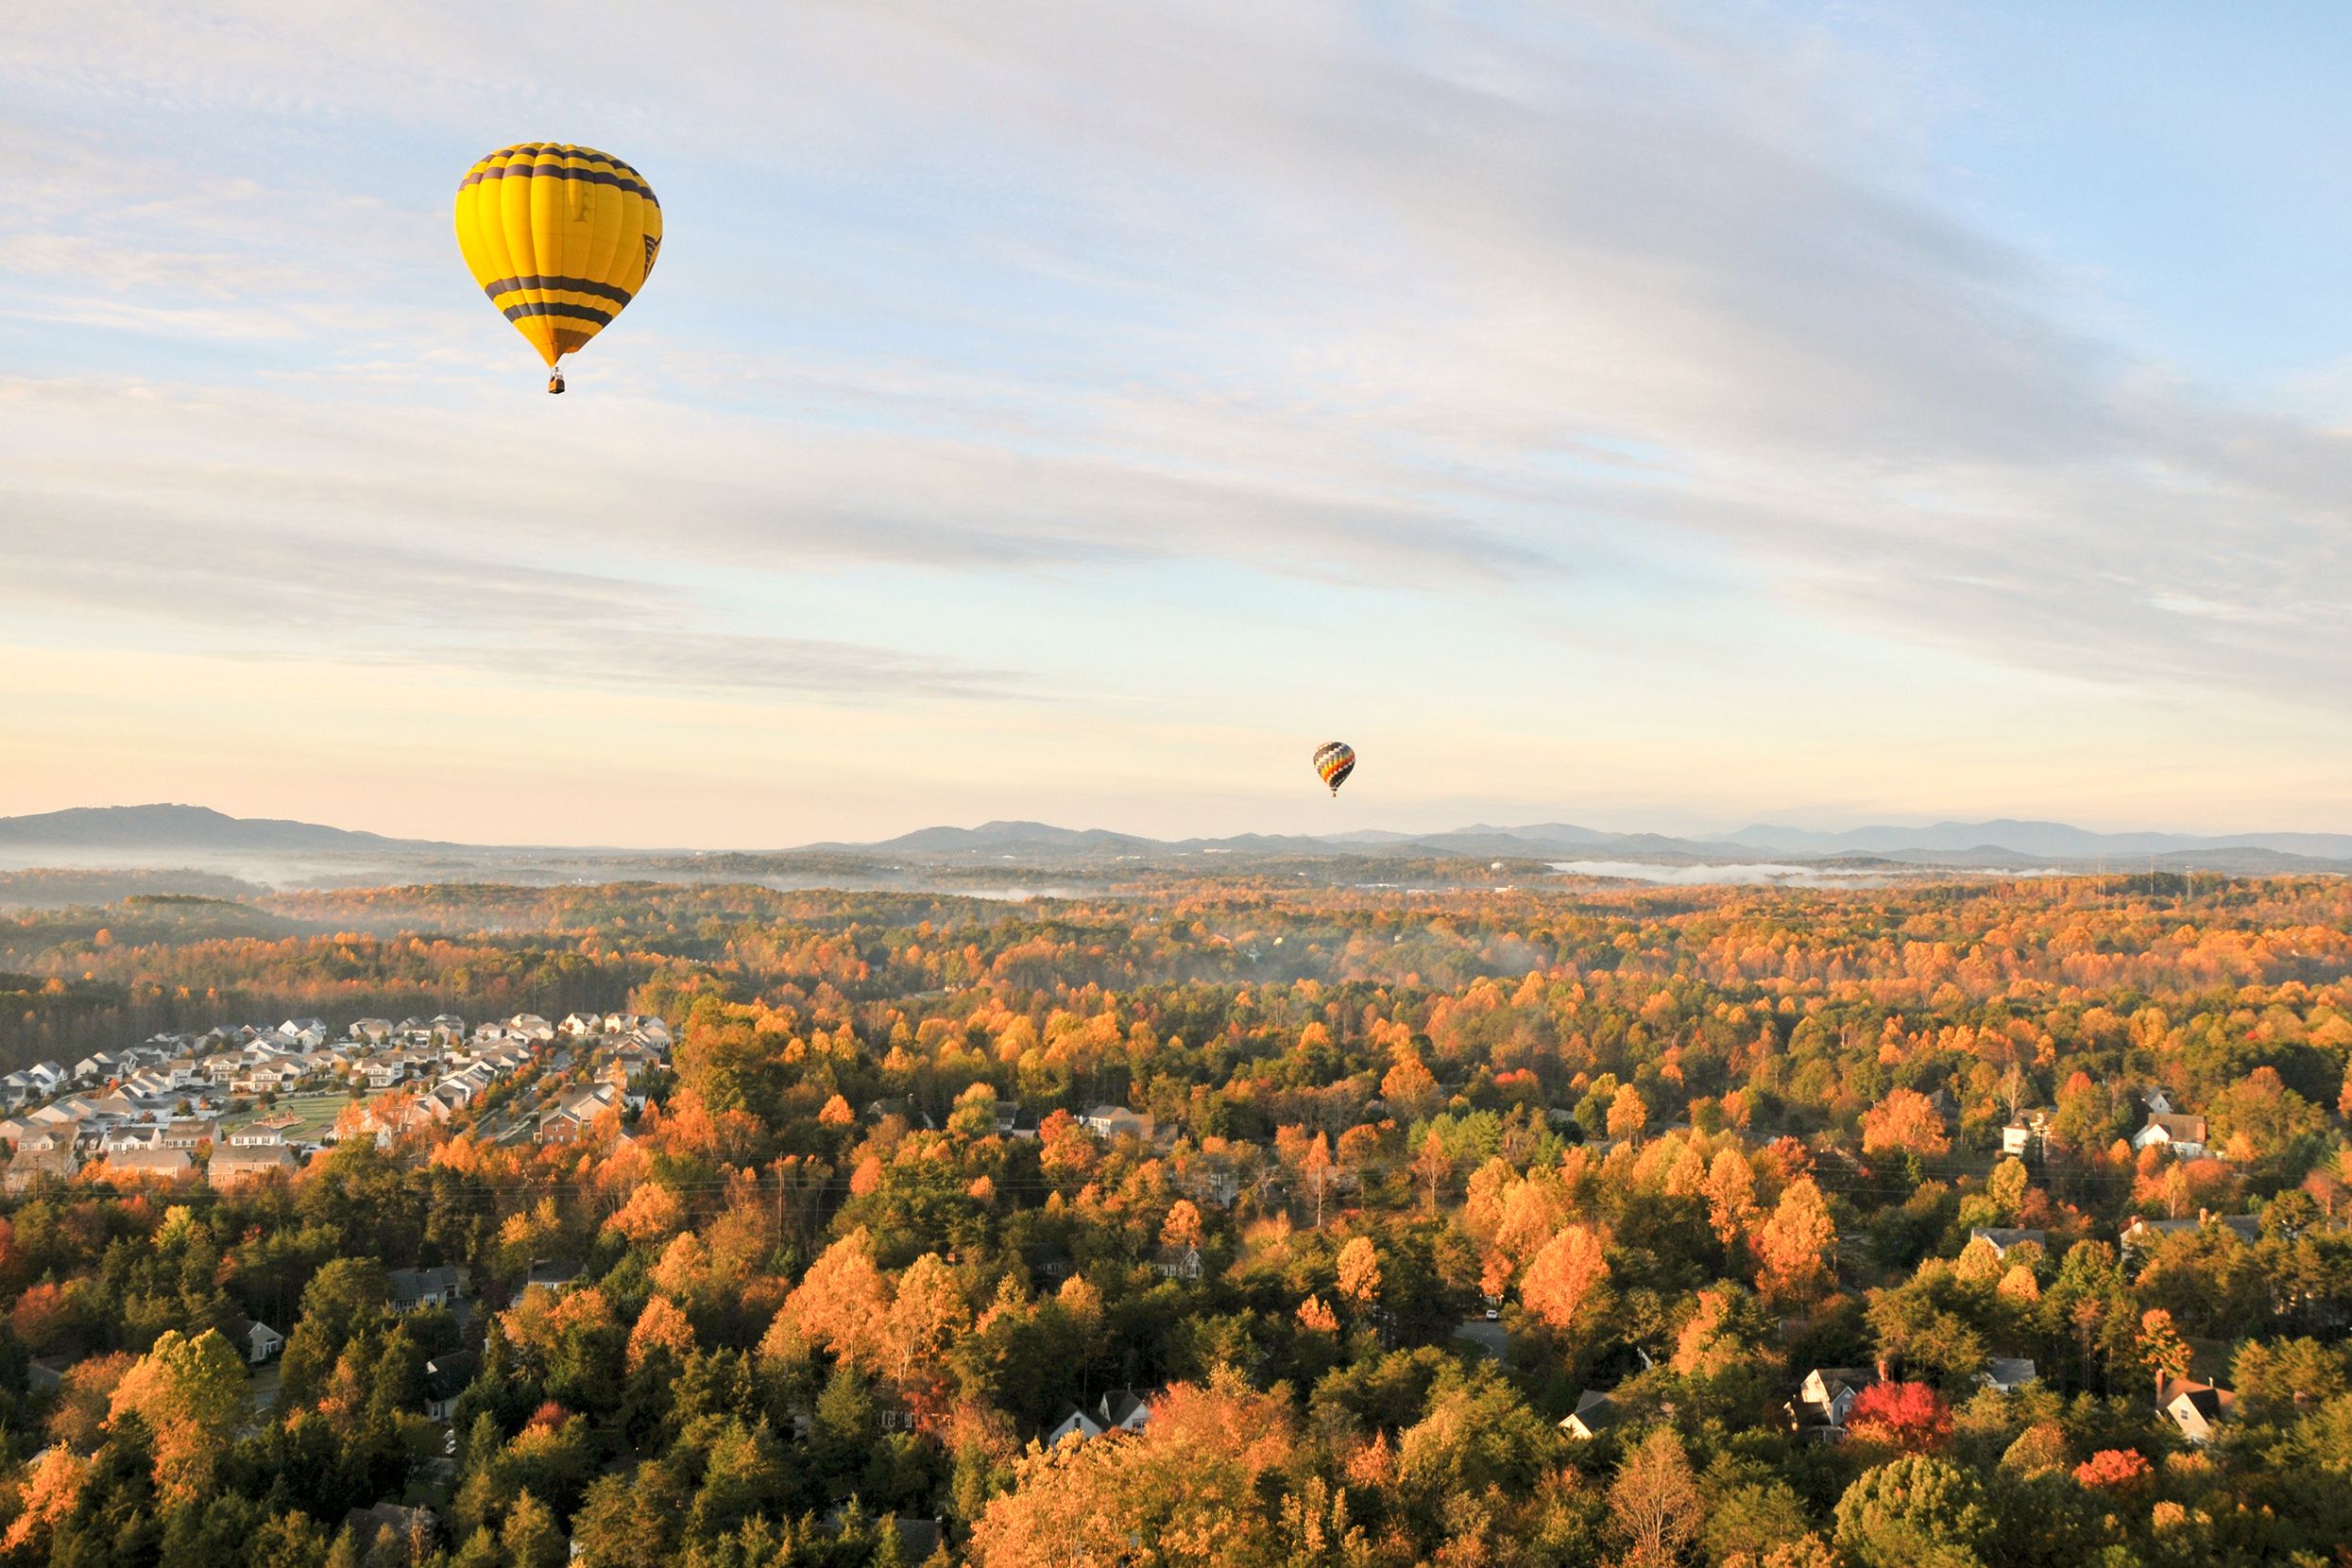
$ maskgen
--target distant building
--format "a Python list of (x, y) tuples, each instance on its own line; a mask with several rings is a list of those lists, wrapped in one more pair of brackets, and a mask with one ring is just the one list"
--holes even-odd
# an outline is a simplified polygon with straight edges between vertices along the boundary
[(1990, 1357), (1985, 1370), (1978, 1374), (1978, 1382), (1984, 1387), (2003, 1394), (2014, 1392), (2019, 1388), (2037, 1378), (2037, 1369), (2034, 1358)]
[(533, 1260), (529, 1265), (525, 1280), (525, 1288), (539, 1287), (559, 1294), (572, 1287), (585, 1271), (582, 1263), (569, 1260)]
[(1587, 1441), (1624, 1421), (1626, 1411), (1608, 1392), (1588, 1389), (1580, 1394), (1575, 1410), (1559, 1423), (1559, 1430), (1572, 1438)]
[(2203, 1157), (2207, 1151), (2207, 1123), (2202, 1116), (2151, 1112), (2147, 1123), (2130, 1141), (2135, 1152), (2153, 1147), (2164, 1147), (2180, 1158), (2192, 1159)]
[(2189, 1442), (2201, 1445), (2209, 1441), (2220, 1424), (2233, 1414), (2237, 1397), (2233, 1390), (2189, 1379), (2168, 1379), (2158, 1394), (2158, 1406)]
[(2003, 1151), (2005, 1156), (2020, 1158), (2037, 1157), (2044, 1152), (2052, 1116), (2047, 1109), (2033, 1109), (2017, 1114), (2002, 1130)]
[(1044, 1439), (1045, 1446), (1051, 1448), (1070, 1438), (1088, 1439), (1102, 1436), (1102, 1428), (1088, 1412), (1075, 1406), (1067, 1406), (1061, 1419), (1048, 1430)]
[(427, 1306), (453, 1304), (463, 1295), (463, 1279), (454, 1267), (438, 1266), (425, 1269), (398, 1269), (390, 1271), (389, 1276), (393, 1296), (392, 1304), (397, 1311), (413, 1311)]
[(1816, 1368), (1808, 1372), (1796, 1395), (1785, 1407), (1798, 1435), (1836, 1441), (1844, 1438), (1847, 1417), (1862, 1390), (1880, 1381), (1874, 1368)]
[(235, 1148), (216, 1151), (210, 1162), (208, 1173), (211, 1185), (217, 1190), (230, 1190), (247, 1183), (265, 1179), (280, 1172), (290, 1175), (299, 1168), (300, 1162), (294, 1151), (281, 1144), (261, 1148)]
[(254, 1322), (247, 1328), (248, 1362), (258, 1365), (265, 1362), (277, 1355), (283, 1348), (285, 1338), (281, 1333), (264, 1323)]
[(30, 1189), (44, 1177), (57, 1182), (71, 1182), (81, 1168), (81, 1159), (76, 1148), (73, 1133), (32, 1133), (21, 1140), (7, 1167), (4, 1184), (8, 1194), (19, 1195)]
[(469, 1349), (447, 1354), (427, 1361), (425, 1365), (426, 1402), (425, 1412), (429, 1419), (441, 1422), (451, 1419), (459, 1399), (480, 1372), (481, 1353)]
[(2120, 1236), (2121, 1248), (2127, 1253), (2137, 1252), (2159, 1241), (2166, 1236), (2195, 1232), (2209, 1224), (2229, 1230), (2244, 1242), (2251, 1244), (2260, 1238), (2259, 1217), (2251, 1214), (2222, 1216), (2202, 1210), (2196, 1219), (2153, 1219), (2135, 1217), (2124, 1225)]
[(107, 1162), (107, 1170), (119, 1179), (179, 1182), (190, 1179), (195, 1173), (194, 1164), (185, 1150), (157, 1147), (127, 1150), (109, 1155)]
[(1140, 1432), (1150, 1422), (1152, 1414), (1149, 1398), (1131, 1389), (1124, 1389), (1105, 1394), (1099, 1403), (1099, 1412), (1105, 1431)]
[(1154, 1132), (1154, 1120), (1150, 1116), (1135, 1113), (1116, 1105), (1102, 1104), (1088, 1110), (1080, 1119), (1087, 1131), (1099, 1137), (1110, 1139), (1131, 1135), (1149, 1141)]
[(2047, 1249), (2047, 1234), (2043, 1229), (2020, 1227), (1975, 1227), (1970, 1230), (1970, 1241), (1984, 1240), (1991, 1246), (1997, 1256), (2005, 1256), (2012, 1248), (2028, 1243)]

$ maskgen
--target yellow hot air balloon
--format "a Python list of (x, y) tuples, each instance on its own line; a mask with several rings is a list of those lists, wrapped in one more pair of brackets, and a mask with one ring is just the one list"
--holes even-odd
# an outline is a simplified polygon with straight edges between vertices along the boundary
[(455, 231), (468, 266), (489, 298), (540, 353), (552, 371), (547, 391), (559, 394), (565, 387), (557, 361), (593, 337), (631, 301), (652, 269), (661, 243), (662, 216), (658, 202), (641, 175), (625, 162), (594, 149), (565, 144), (521, 144), (495, 151), (473, 165), (459, 187), (455, 206)]

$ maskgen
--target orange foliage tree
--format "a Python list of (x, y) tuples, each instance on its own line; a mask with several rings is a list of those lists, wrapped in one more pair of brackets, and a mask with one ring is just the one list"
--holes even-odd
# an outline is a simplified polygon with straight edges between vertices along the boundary
[(1522, 1302), (1544, 1323), (1562, 1334), (1573, 1331), (1596, 1302), (1611, 1274), (1599, 1236), (1588, 1227), (1573, 1224), (1560, 1230), (1530, 1261), (1521, 1287)]
[(1759, 1288), (1767, 1298), (1807, 1305), (1819, 1297), (1829, 1281), (1829, 1251), (1835, 1239), (1835, 1227), (1817, 1186), (1810, 1177), (1801, 1177), (1787, 1184), (1775, 1209), (1754, 1236)]
[(1938, 1157), (1950, 1152), (1951, 1143), (1941, 1116), (1928, 1097), (1911, 1089), (1896, 1088), (1862, 1116), (1863, 1148), (1866, 1154), (1908, 1154), (1924, 1158)]
[(1171, 1384), (1142, 1433), (1032, 1451), (1015, 1464), (1013, 1487), (990, 1501), (973, 1531), (969, 1559), (982, 1568), (1057, 1568), (1069, 1562), (1151, 1562), (1238, 1568), (1275, 1559), (1278, 1531), (1263, 1479), (1288, 1467), (1295, 1444), (1291, 1405), (1282, 1396), (1257, 1393), (1228, 1374), (1205, 1386)]

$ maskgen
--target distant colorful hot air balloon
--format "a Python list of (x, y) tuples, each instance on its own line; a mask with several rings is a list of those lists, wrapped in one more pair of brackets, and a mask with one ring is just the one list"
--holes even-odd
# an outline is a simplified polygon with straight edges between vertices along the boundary
[(565, 389), (558, 360), (590, 340), (631, 301), (651, 271), (662, 240), (661, 207), (642, 177), (628, 164), (597, 150), (567, 144), (520, 144), (490, 154), (473, 165), (457, 190), (455, 230), (467, 264), (491, 301), (539, 352), (552, 371), (548, 392)]
[(1352, 772), (1355, 762), (1355, 753), (1350, 745), (1341, 741), (1331, 741), (1318, 748), (1313, 757), (1313, 764), (1317, 773), (1329, 787), (1334, 797)]

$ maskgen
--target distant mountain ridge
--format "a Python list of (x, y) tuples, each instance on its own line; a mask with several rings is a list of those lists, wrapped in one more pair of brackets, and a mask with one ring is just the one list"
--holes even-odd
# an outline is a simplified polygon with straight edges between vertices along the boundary
[(1943, 822), (1922, 827), (1869, 827), (1829, 832), (1757, 824), (1728, 836), (1732, 842), (1757, 848), (1821, 854), (1854, 852), (1882, 854), (1912, 850), (1961, 851), (1992, 846), (2019, 854), (2077, 860), (2236, 848), (2265, 849), (2287, 855), (2327, 860), (2352, 860), (2352, 835), (2290, 832), (2198, 835), (2160, 832), (2101, 833), (2054, 822), (2000, 819), (1984, 822)]
[(0, 818), (0, 845), (125, 850), (233, 851), (270, 852), (409, 848), (447, 850), (457, 846), (434, 842), (394, 839), (369, 832), (344, 829), (291, 820), (236, 818), (208, 808), (175, 804), (70, 809), (33, 815)]
[[(1757, 823), (1718, 839), (1609, 832), (1559, 821), (1512, 827), (1483, 824), (1426, 834), (1365, 828), (1334, 835), (1255, 834), (1167, 841), (1099, 828), (1075, 829), (1040, 822), (998, 819), (971, 827), (934, 826), (872, 844), (821, 843), (758, 853), (760, 859), (840, 857), (953, 863), (1021, 861), (1044, 865), (1208, 855), (1369, 860), (1625, 861), (1706, 865), (1770, 860), (2025, 871), (2043, 865), (2126, 869), (2136, 861), (2174, 868), (2244, 871), (2352, 870), (2352, 834), (2292, 832), (2198, 835), (2159, 832), (2101, 833), (2060, 823), (2001, 819), (1913, 827), (1875, 826), (1829, 832)], [(672, 852), (482, 845), (404, 839), (290, 820), (239, 818), (196, 805), (147, 805), (77, 809), (0, 819), (0, 851), (21, 862), (28, 856), (210, 856), (463, 857), (471, 861), (527, 853), (618, 861), (642, 861)]]

